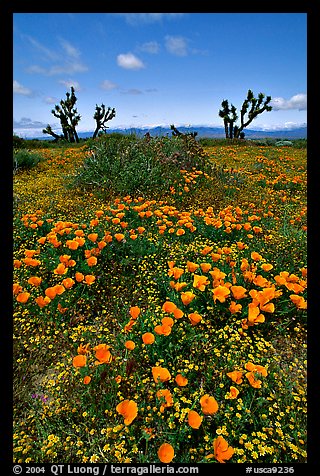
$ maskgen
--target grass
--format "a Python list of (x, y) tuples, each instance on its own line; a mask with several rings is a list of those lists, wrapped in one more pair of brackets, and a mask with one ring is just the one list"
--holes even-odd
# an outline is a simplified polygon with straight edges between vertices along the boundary
[[(306, 386), (307, 272), (306, 255), (306, 149), (220, 143), (202, 150), (197, 144), (174, 138), (153, 139), (151, 143), (143, 139), (106, 138), (75, 148), (36, 148), (43, 158), (34, 168), (17, 171), (14, 177), (14, 192), (18, 198), (14, 211), (14, 316), (14, 458), (16, 463), (97, 462), (132, 463), (160, 462), (192, 463), (214, 462), (249, 463), (290, 463), (307, 461)], [(138, 172), (143, 166), (154, 173), (153, 179)], [(227, 446), (227, 451), (221, 451), (221, 441)]]

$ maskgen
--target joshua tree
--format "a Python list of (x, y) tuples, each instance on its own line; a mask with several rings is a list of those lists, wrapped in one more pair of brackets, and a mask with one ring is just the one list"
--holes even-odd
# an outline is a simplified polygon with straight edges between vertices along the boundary
[(55, 141), (57, 141), (63, 138), (63, 136), (61, 135), (56, 134), (52, 129), (50, 125), (48, 124), (46, 128), (41, 131), (45, 134), (48, 134), (54, 137)]
[(43, 133), (51, 134), (55, 139), (64, 138), (68, 142), (80, 142), (76, 131), (76, 127), (80, 121), (81, 117), (78, 113), (76, 108), (74, 107), (78, 97), (75, 96), (75, 91), (73, 86), (71, 86), (71, 95), (68, 91), (66, 94), (67, 100), (60, 100), (60, 105), (55, 105), (55, 109), (52, 109), (51, 113), (60, 120), (63, 135), (59, 136), (53, 132), (51, 127), (49, 124), (46, 129), (43, 129)]
[(106, 130), (108, 126), (105, 125), (107, 121), (109, 121), (115, 117), (116, 113), (115, 108), (108, 107), (107, 111), (104, 104), (101, 104), (101, 106), (96, 105), (96, 109), (94, 114), (94, 118), (96, 122), (96, 128), (93, 135), (93, 138), (95, 138), (101, 129), (105, 131)]
[(221, 104), (222, 108), (219, 111), (219, 116), (223, 119), (224, 123), (226, 138), (244, 138), (244, 133), (243, 131), (257, 116), (265, 111), (271, 111), (273, 107), (268, 104), (271, 102), (271, 96), (265, 97), (264, 93), (259, 93), (258, 98), (255, 98), (252, 91), (248, 89), (247, 97), (242, 105), (240, 113), (240, 126), (234, 125), (238, 118), (236, 107), (231, 104), (230, 108), (228, 100), (223, 100)]

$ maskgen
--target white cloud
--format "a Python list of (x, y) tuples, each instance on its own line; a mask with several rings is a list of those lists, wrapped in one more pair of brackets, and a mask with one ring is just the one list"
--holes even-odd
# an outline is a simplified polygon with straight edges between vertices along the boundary
[(165, 38), (165, 45), (168, 52), (174, 55), (179, 56), (186, 56), (188, 51), (187, 50), (187, 43), (186, 39), (180, 36), (173, 36), (167, 35)]
[(49, 61), (54, 61), (58, 59), (59, 55), (54, 51), (46, 47), (32, 37), (28, 35), (24, 35), (24, 36), (32, 45), (35, 48), (43, 54), (44, 59), (51, 60)]
[(297, 110), (295, 109), (302, 110), (306, 110), (307, 108), (307, 94), (301, 94), (303, 93), (292, 96), (289, 100), (279, 97), (273, 98), (270, 104), (273, 108), (274, 111), (281, 110)]
[(130, 88), (132, 89), (122, 90), (121, 92), (122, 94), (137, 95), (143, 94), (143, 93), (140, 89), (134, 88)]
[(49, 96), (44, 98), (44, 102), (47, 104), (55, 104), (59, 102), (59, 99), (55, 97), (51, 97)]
[(154, 23), (162, 21), (164, 19), (173, 19), (178, 18), (184, 15), (184, 13), (122, 13), (116, 15), (121, 15), (125, 17), (126, 22), (131, 25), (135, 25), (146, 24)]
[(117, 65), (125, 69), (139, 70), (145, 67), (142, 61), (133, 54), (129, 52), (130, 53), (124, 54), (119, 54), (117, 57)]
[(48, 125), (44, 123), (39, 121), (34, 121), (29, 118), (22, 117), (20, 121), (13, 120), (13, 128), (16, 129), (41, 129), (46, 127)]
[[(36, 50), (41, 53), (40, 60), (48, 63), (44, 66), (37, 64), (30, 65), (27, 69), (27, 73), (40, 74), (47, 76), (51, 76), (63, 74), (73, 74), (87, 71), (88, 67), (79, 60), (81, 53), (74, 45), (62, 38), (58, 38), (63, 51), (54, 51), (48, 48), (35, 39), (29, 36), (25, 36)], [(51, 65), (47, 65), (49, 62)]]
[(26, 96), (32, 96), (33, 94), (32, 90), (21, 85), (18, 81), (14, 80), (13, 81), (13, 92), (14, 94), (18, 94)]
[(143, 51), (144, 52), (152, 54), (156, 54), (159, 52), (160, 48), (160, 46), (158, 42), (156, 41), (149, 41), (151, 42), (146, 42), (139, 46), (139, 50)]
[(101, 82), (100, 87), (101, 89), (106, 90), (112, 90), (118, 88), (118, 85), (109, 80), (105, 80)]
[(76, 48), (71, 44), (67, 41), (61, 38), (60, 41), (61, 45), (68, 56), (72, 57), (73, 58), (78, 58), (80, 57), (80, 53), (78, 49)]
[(72, 85), (76, 91), (81, 91), (81, 87), (78, 81), (75, 81), (71, 79), (67, 80), (59, 80), (59, 83), (67, 87), (67, 88), (71, 88)]

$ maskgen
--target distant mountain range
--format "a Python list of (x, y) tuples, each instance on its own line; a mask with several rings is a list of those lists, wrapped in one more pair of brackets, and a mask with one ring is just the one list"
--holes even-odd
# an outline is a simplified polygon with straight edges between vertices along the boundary
[[(307, 138), (307, 127), (300, 127), (300, 128), (277, 130), (269, 131), (245, 129), (245, 139), (261, 139), (265, 138), (284, 139), (302, 139)], [(158, 126), (147, 128), (148, 127), (114, 128), (107, 129), (107, 134), (114, 133), (129, 134), (133, 133), (140, 137), (149, 132), (152, 137), (161, 136), (171, 136), (172, 132), (169, 126)], [(193, 132), (197, 132), (197, 138), (225, 138), (224, 128), (220, 127), (200, 126), (186, 127), (188, 126), (177, 126), (178, 130), (183, 133)], [(78, 133), (79, 138), (87, 138), (92, 137), (94, 131), (86, 131)], [(42, 140), (45, 139), (51, 139), (51, 136), (47, 135), (43, 135), (39, 137), (34, 138)]]
[[(270, 131), (255, 130), (245, 129), (245, 138), (252, 139), (268, 138), (285, 139), (294, 139), (307, 138), (307, 127), (300, 127), (302, 128)], [(170, 127), (162, 126), (155, 126), (157, 127), (145, 128), (123, 128), (107, 129), (108, 134), (115, 132), (125, 134), (129, 134), (134, 133), (138, 136), (142, 136), (148, 132), (149, 132), (152, 137), (161, 136), (171, 136), (172, 131), (171, 131)], [(197, 138), (225, 138), (224, 128), (204, 126), (195, 127), (178, 126), (177, 128), (181, 133), (197, 132)], [(93, 132), (81, 132), (77, 134), (83, 138), (88, 137), (92, 137)]]

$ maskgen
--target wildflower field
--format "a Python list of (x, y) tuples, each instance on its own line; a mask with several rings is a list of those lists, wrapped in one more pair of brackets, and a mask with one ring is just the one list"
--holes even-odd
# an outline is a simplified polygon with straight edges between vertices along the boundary
[(306, 330), (307, 301), (306, 148), (255, 145), (251, 143), (225, 142), (202, 148), (194, 139), (183, 137), (141, 139), (114, 137), (109, 135), (76, 147), (66, 146), (38, 149), (36, 165), (16, 169), (14, 175), (13, 260), (14, 462), (83, 463), (107, 462), (120, 463), (290, 463), (307, 461)]

